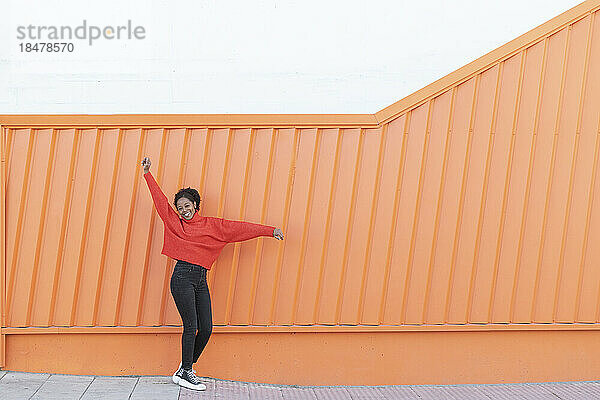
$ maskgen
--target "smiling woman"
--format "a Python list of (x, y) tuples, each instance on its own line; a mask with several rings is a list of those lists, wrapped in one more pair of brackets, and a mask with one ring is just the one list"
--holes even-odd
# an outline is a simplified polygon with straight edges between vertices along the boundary
[(188, 187), (180, 190), (175, 196), (174, 204), (177, 210), (184, 219), (189, 220), (193, 217), (194, 213), (199, 210), (199, 204), (201, 200), (199, 193), (194, 189)]
[(164, 224), (164, 239), (162, 253), (177, 260), (170, 282), (171, 293), (183, 323), (182, 346), (182, 362), (173, 376), (173, 382), (190, 389), (205, 390), (206, 386), (196, 377), (191, 365), (196, 362), (203, 351), (212, 333), (212, 316), (211, 301), (206, 278), (207, 272), (223, 248), (227, 243), (243, 241), (261, 236), (271, 236), (283, 241), (283, 232), (271, 226), (211, 217), (201, 217), (198, 212), (201, 199), (197, 190), (189, 187), (179, 190), (175, 196), (174, 202), (177, 212), (169, 205), (166, 197), (150, 173), (151, 160), (146, 156), (142, 162), (144, 173), (156, 209)]

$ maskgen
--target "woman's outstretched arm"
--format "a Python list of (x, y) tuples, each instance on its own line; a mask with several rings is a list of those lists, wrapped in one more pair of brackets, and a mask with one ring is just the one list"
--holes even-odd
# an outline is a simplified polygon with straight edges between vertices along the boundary
[(263, 236), (274, 237), (280, 240), (283, 240), (283, 234), (280, 229), (271, 226), (239, 221), (228, 220), (220, 218), (214, 220), (216, 220), (217, 227), (224, 241), (231, 242), (239, 242)]

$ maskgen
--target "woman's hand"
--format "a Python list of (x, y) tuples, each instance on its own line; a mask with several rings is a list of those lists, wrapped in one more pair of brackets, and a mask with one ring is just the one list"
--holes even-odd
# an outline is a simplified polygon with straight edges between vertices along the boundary
[(151, 161), (149, 157), (144, 157), (141, 163), (142, 166), (144, 170), (144, 174), (148, 172), (149, 172), (150, 167), (151, 165)]
[(283, 232), (278, 228), (276, 228), (275, 230), (274, 228), (273, 235), (274, 237), (279, 240), (283, 240), (284, 238)]

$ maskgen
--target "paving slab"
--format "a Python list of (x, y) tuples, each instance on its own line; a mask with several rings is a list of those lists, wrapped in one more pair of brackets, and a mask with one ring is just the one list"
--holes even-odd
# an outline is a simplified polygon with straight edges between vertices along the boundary
[(419, 398), (425, 400), (451, 400), (474, 399), (482, 399), (489, 400), (489, 396), (480, 390), (474, 385), (450, 385), (446, 386), (436, 385), (428, 385), (424, 386), (417, 385), (411, 387), (419, 397)]
[(384, 394), (377, 390), (377, 387), (347, 387), (347, 391), (348, 391), (352, 400), (386, 400)]
[(152, 376), (148, 377), (144, 376), (145, 377), (140, 377), (131, 395), (130, 400), (177, 400), (179, 396), (179, 386), (174, 384), (171, 376)]
[(0, 400), (17, 400), (28, 399), (36, 393), (36, 392), (50, 376), (50, 374), (45, 374), (7, 371), (0, 381)]
[(6, 373), (6, 371), (0, 371), (0, 381), (2, 378)]
[(499, 384), (495, 385), (480, 385), (478, 388), (490, 398), (496, 400), (504, 399), (509, 400), (533, 399), (538, 400), (555, 400), (560, 399), (546, 388), (544, 384)]
[(409, 386), (384, 386), (376, 388), (383, 395), (386, 400), (418, 400), (419, 398), (413, 388)]
[(85, 392), (94, 379), (94, 376), (81, 376), (73, 375), (53, 374), (46, 380), (31, 398), (31, 399), (48, 400), (78, 400)]
[(215, 381), (214, 395), (214, 399), (225, 399), (248, 400), (250, 399), (249, 394), (248, 385), (247, 383), (231, 381), (219, 381)]
[(127, 399), (132, 393), (139, 378), (135, 377), (116, 377), (96, 376), (87, 389), (81, 398), (81, 400), (104, 400)]
[(249, 396), (250, 400), (283, 400), (283, 394), (280, 387), (267, 385), (263, 385), (254, 383), (249, 383)]
[(342, 400), (349, 399), (350, 395), (346, 387), (338, 386), (333, 387), (314, 387), (313, 391), (317, 400)]
[(487, 395), (490, 399), (497, 400), (517, 400), (526, 398), (509, 391), (506, 387), (506, 385), (502, 385), (498, 384), (499, 385), (480, 385), (479, 387), (481, 391)]
[(554, 394), (559, 398), (565, 400), (596, 399), (600, 399), (600, 383), (596, 382), (573, 382), (569, 383), (553, 383), (545, 384), (545, 388), (550, 392)]
[(314, 388), (309, 387), (297, 386), (282, 386), (281, 390), (284, 400), (317, 400), (316, 394), (314, 392)]

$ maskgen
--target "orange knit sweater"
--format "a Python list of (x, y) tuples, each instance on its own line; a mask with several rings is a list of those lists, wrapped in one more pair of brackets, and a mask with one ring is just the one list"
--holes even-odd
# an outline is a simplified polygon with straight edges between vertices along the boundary
[(183, 219), (173, 208), (149, 171), (143, 175), (148, 185), (157, 212), (164, 224), (164, 239), (161, 253), (174, 259), (185, 261), (210, 269), (213, 263), (227, 243), (243, 241), (262, 236), (273, 236), (275, 227), (245, 222), (228, 220), (221, 218), (200, 216), (197, 211), (190, 220)]

